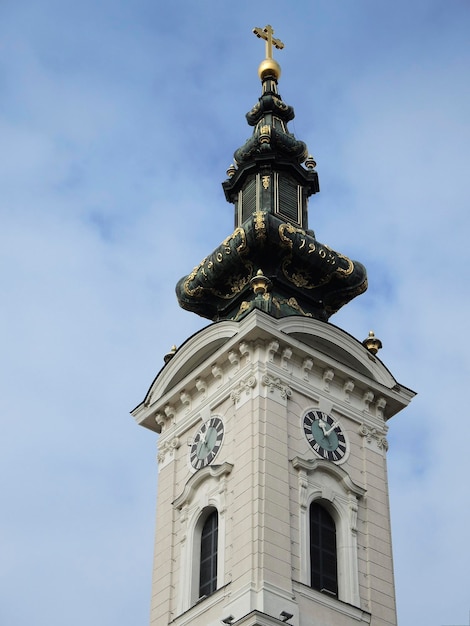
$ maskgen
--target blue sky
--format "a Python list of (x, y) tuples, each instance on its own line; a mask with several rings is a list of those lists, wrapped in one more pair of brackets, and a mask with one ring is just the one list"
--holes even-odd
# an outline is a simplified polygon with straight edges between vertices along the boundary
[(250, 30), (271, 22), (286, 48), (276, 55), (282, 67), (280, 93), (297, 114), (289, 129), (307, 144), (317, 161), (321, 190), (310, 202), (310, 224), (320, 241), (367, 265), (370, 288), (330, 321), (362, 340), (372, 327), (385, 345), (380, 356), (398, 380), (420, 393), (409, 408), (390, 422), (388, 457), (399, 625), (467, 625), (469, 616), (470, 421), (467, 394), (469, 381), (468, 174), (470, 135), (470, 3), (462, 0), (443, 1), (300, 0), (296, 2), (150, 1), (3, 0), (0, 9), (0, 236), (1, 334), (2, 338), (0, 488), (2, 492), (0, 582), (0, 623), (6, 626), (81, 624), (120, 626), (148, 624), (156, 492), (156, 442), (153, 434), (137, 427), (128, 412), (142, 400), (168, 349), (205, 325), (206, 321), (178, 308), (174, 284), (233, 230), (233, 213), (220, 188), (234, 151), (252, 134), (243, 117), (261, 94), (257, 70), (265, 48)]

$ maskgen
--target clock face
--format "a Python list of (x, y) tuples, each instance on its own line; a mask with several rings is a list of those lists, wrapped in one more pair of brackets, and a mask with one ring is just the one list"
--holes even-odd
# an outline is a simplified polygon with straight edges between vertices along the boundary
[(327, 460), (335, 462), (342, 460), (346, 453), (347, 447), (345, 437), (338, 422), (326, 413), (317, 410), (307, 411), (303, 419), (303, 427), (305, 435), (311, 447), (318, 455)]
[(190, 452), (190, 460), (191, 464), (195, 469), (199, 469), (208, 465), (214, 460), (221, 446), (224, 433), (224, 426), (222, 420), (218, 417), (213, 417), (202, 425), (197, 432), (191, 445)]

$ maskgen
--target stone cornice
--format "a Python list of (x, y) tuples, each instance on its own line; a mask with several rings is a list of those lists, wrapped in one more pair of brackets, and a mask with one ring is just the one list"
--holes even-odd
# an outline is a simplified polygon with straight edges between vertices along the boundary
[[(410, 390), (400, 387), (380, 362), (369, 354), (361, 344), (336, 327), (314, 320), (302, 320), (302, 324), (294, 319), (274, 320), (257, 310), (240, 322), (222, 322), (206, 328), (185, 344), (167, 364), (152, 385), (144, 402), (132, 412), (137, 422), (157, 432), (162, 432), (178, 412), (196, 410), (205, 402), (213, 403), (215, 397), (228, 397), (234, 390), (235, 379), (253, 375), (260, 381), (265, 372), (278, 378), (293, 391), (331, 395), (331, 399), (353, 414), (363, 414), (363, 420), (376, 428), (408, 403), (414, 394)], [(351, 349), (351, 364), (335, 358), (346, 352)], [(367, 368), (377, 369), (377, 374), (366, 375)], [(358, 363), (362, 359), (356, 370), (352, 366), (355, 359)], [(265, 364), (264, 372), (259, 370), (260, 363)], [(331, 352), (327, 353), (326, 347), (331, 344)]]

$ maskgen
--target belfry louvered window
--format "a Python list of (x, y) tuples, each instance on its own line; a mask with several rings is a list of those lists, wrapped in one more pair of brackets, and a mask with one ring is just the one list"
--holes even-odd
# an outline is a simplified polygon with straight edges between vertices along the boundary
[(299, 223), (300, 219), (299, 212), (299, 188), (296, 182), (292, 179), (285, 176), (279, 176), (278, 181), (278, 212), (281, 216), (289, 221)]
[(311, 575), (311, 586), (316, 589), (338, 596), (337, 565), (336, 527), (333, 519), (326, 509), (314, 501), (310, 507), (310, 553)]
[(254, 176), (249, 179), (244, 188), (242, 194), (242, 222), (249, 218), (256, 210), (257, 178)]
[(216, 590), (217, 586), (217, 567), (218, 545), (218, 514), (215, 509), (207, 518), (202, 529), (201, 538), (200, 563), (199, 597), (208, 596)]

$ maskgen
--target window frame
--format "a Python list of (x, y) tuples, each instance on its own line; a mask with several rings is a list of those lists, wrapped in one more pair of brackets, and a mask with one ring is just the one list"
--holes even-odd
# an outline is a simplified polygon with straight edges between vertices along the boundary
[(310, 524), (309, 515), (311, 503), (316, 501), (328, 511), (336, 526), (336, 538), (338, 599), (360, 608), (359, 579), (359, 565), (357, 541), (357, 519), (360, 500), (367, 491), (354, 483), (344, 469), (328, 461), (317, 459), (313, 460), (297, 457), (291, 462), (298, 473), (299, 503), (300, 577), (300, 582), (311, 588), (310, 541)]
[[(199, 551), (198, 568), (198, 599), (209, 596), (217, 590), (218, 586), (217, 571), (218, 573), (218, 545), (219, 523), (219, 515), (216, 507), (208, 507), (203, 511), (197, 525), (194, 537), (194, 549)], [(203, 552), (205, 539), (210, 543), (209, 555), (203, 560)], [(204, 567), (204, 562), (207, 562), (209, 572), (206, 580), (203, 581)], [(216, 521), (212, 528), (208, 528), (208, 522)], [(206, 591), (205, 587), (208, 587), (207, 592)]]
[(226, 510), (227, 480), (233, 468), (232, 464), (226, 462), (219, 465), (210, 465), (203, 468), (191, 476), (185, 485), (182, 493), (173, 502), (173, 506), (179, 513), (180, 525), (178, 533), (180, 538), (177, 562), (179, 589), (177, 604), (177, 613), (181, 614), (189, 609), (199, 601), (200, 549), (201, 536), (204, 523), (211, 512), (216, 509), (218, 516), (217, 561), (217, 590), (223, 586), (225, 579)]
[[(309, 545), (310, 567), (310, 586), (314, 589), (327, 593), (338, 598), (338, 563), (337, 532), (335, 520), (321, 500), (317, 499), (312, 501), (309, 506)], [(314, 539), (312, 536), (312, 529), (315, 525), (318, 529), (319, 541), (314, 543)], [(332, 549), (328, 549), (326, 534), (332, 534)], [(323, 563), (329, 559), (332, 571), (328, 572), (328, 566)], [(315, 585), (314, 578), (316, 574), (319, 579), (319, 583)], [(314, 552), (316, 552), (318, 557), (316, 562), (314, 562)], [(330, 579), (331, 586), (327, 579)], [(316, 516), (314, 520), (314, 512)]]

